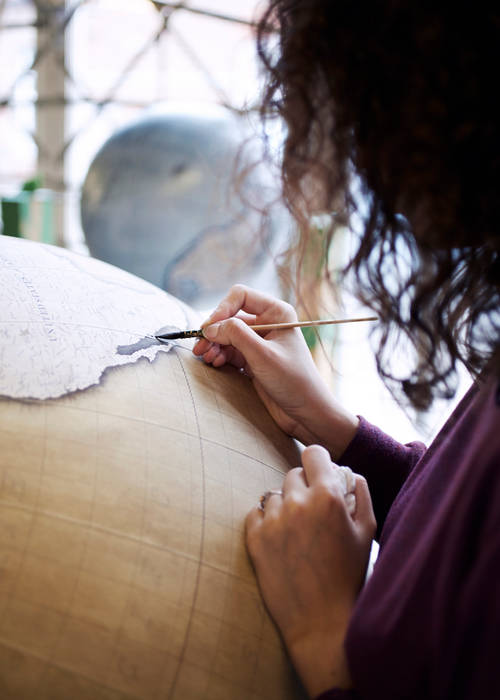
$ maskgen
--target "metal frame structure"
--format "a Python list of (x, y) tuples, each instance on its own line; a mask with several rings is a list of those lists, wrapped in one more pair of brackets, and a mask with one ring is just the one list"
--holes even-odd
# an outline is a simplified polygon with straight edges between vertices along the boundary
[[(66, 39), (67, 32), (79, 9), (94, 0), (26, 0), (27, 4), (31, 3), (36, 11), (33, 21), (29, 23), (1, 22), (10, 0), (0, 0), (0, 40), (3, 32), (16, 29), (36, 28), (36, 45), (32, 59), (25, 69), (15, 77), (7, 94), (0, 95), (0, 109), (7, 109), (16, 103), (14, 95), (16, 86), (28, 73), (36, 72), (37, 93), (34, 103), (36, 116), (34, 132), (29, 132), (37, 148), (37, 171), (45, 186), (60, 196), (66, 191), (65, 160), (69, 148), (81, 131), (68, 135), (66, 113), (67, 107), (84, 101), (95, 106), (94, 120), (110, 104), (124, 104), (117, 94), (128, 74), (148, 51), (168, 32), (174, 35), (177, 44), (211, 87), (218, 103), (230, 109), (241, 112), (241, 108), (233, 104), (219, 83), (216, 76), (212, 74), (188, 39), (170, 26), (170, 19), (177, 12), (181, 11), (208, 18), (252, 28), (255, 23), (244, 18), (199, 7), (189, 2), (168, 2), (164, 0), (143, 0), (158, 11), (158, 26), (152, 35), (145, 38), (141, 46), (120, 70), (113, 84), (104, 97), (97, 98), (81, 92), (76, 99), (68, 95), (68, 85), (76, 83), (67, 62)], [(64, 245), (64, 208), (59, 206), (55, 224), (57, 243)], [(152, 105), (139, 100), (127, 105), (146, 108)]]

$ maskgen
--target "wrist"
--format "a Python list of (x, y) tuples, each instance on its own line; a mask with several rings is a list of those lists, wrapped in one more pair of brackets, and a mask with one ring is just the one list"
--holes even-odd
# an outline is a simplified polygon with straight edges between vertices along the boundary
[(312, 413), (315, 419), (314, 424), (310, 429), (312, 439), (309, 444), (315, 443), (320, 444), (326, 448), (329, 452), (333, 461), (337, 462), (353, 439), (359, 427), (359, 418), (345, 409), (331, 396), (327, 396), (320, 399), (316, 408)]
[(334, 630), (324, 635), (315, 635), (295, 642), (287, 646), (292, 662), (310, 698), (314, 698), (329, 689), (334, 688), (345, 690), (352, 688), (352, 683), (344, 647), (345, 629), (340, 633)]

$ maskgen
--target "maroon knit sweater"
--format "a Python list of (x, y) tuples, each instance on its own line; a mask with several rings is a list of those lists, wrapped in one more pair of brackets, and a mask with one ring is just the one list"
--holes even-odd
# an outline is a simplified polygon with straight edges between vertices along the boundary
[(339, 462), (367, 477), (380, 530), (380, 553), (372, 575), (359, 596), (347, 633), (345, 648), (355, 690), (331, 689), (320, 696), (321, 700), (445, 700), (481, 700), (500, 697), (500, 387), (496, 379), (472, 387), (427, 451), (421, 443), (401, 445), (362, 419), (358, 432)]

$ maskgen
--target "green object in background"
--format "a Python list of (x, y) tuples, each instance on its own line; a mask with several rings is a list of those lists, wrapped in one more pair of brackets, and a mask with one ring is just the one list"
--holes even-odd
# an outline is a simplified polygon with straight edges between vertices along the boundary
[(1, 205), (1, 213), (3, 225), (2, 233), (5, 235), (17, 237), (21, 237), (21, 205), (17, 197), (12, 197), (10, 198), (2, 198)]
[(301, 329), (307, 344), (308, 348), (312, 351), (318, 343), (318, 331), (314, 328), (310, 327), (306, 327)]
[(25, 182), (18, 194), (8, 197), (2, 197), (1, 201), (2, 231), (3, 235), (28, 238), (46, 243), (54, 243), (54, 205), (52, 192), (42, 188), (42, 180), (39, 176)]
[(335, 343), (338, 336), (338, 328), (334, 326), (322, 327), (306, 327), (301, 329), (308, 347), (312, 353), (321, 342), (329, 346), (333, 346)]
[(22, 191), (27, 192), (33, 192), (38, 189), (42, 188), (43, 184), (41, 176), (37, 176), (25, 182), (22, 187)]

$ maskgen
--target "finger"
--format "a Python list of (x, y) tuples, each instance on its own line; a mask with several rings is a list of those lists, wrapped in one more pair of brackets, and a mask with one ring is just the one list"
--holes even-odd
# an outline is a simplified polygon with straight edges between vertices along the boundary
[(212, 367), (217, 368), (222, 367), (227, 361), (227, 356), (226, 352), (222, 349), (221, 349), (218, 355), (214, 359), (212, 362)]
[(252, 314), (262, 322), (265, 322), (265, 316), (271, 317), (274, 322), (279, 322), (294, 321), (297, 317), (295, 311), (292, 306), (276, 298), (244, 285), (239, 284), (232, 287), (227, 295), (219, 304), (204, 324), (202, 324), (202, 328), (210, 324), (235, 316), (238, 312), (242, 311), (248, 314)]
[(333, 463), (331, 464), (339, 477), (341, 484), (343, 490), (345, 494), (353, 493), (355, 489), (356, 483), (356, 479), (354, 474), (350, 468), (346, 466), (339, 466)]
[(362, 476), (355, 474), (356, 484), (355, 491), (356, 507), (354, 515), (354, 521), (364, 530), (365, 534), (373, 538), (376, 530), (376, 521), (373, 509), (372, 502), (367, 482)]
[(239, 369), (245, 368), (246, 364), (244, 356), (234, 348), (230, 347), (223, 347), (217, 346), (220, 350), (217, 352), (210, 352), (212, 348), (217, 345), (203, 338), (202, 338), (193, 346), (193, 353), (197, 356), (202, 356), (203, 360), (214, 367), (220, 367), (227, 363), (232, 365)]
[(204, 355), (208, 351), (212, 344), (212, 343), (204, 338), (200, 338), (193, 347), (193, 353), (198, 356)]
[(212, 344), (208, 350), (203, 356), (204, 361), (208, 364), (212, 363), (215, 359), (220, 353), (220, 347), (221, 346), (216, 343)]
[(222, 346), (219, 354), (211, 364), (215, 367), (220, 367), (226, 363), (230, 364), (238, 369), (246, 369), (246, 361), (244, 356), (236, 349), (230, 346)]
[(307, 487), (303, 468), (298, 467), (290, 470), (285, 477), (282, 488), (284, 499), (288, 496), (293, 496), (305, 490)]
[[(251, 314), (240, 310), (234, 316), (241, 319), (248, 325), (254, 325), (256, 322), (256, 318), (255, 314)], [(211, 316), (206, 319), (200, 326), (202, 328), (213, 323), (212, 318), (215, 314), (220, 305), (212, 312)], [(224, 319), (220, 320), (225, 320), (224, 316)]]
[(341, 489), (341, 479), (339, 475), (335, 473), (331, 460), (329, 452), (320, 445), (312, 445), (305, 448), (302, 454), (302, 464), (304, 469), (306, 481), (309, 486), (315, 485), (316, 483), (333, 482), (337, 484)]
[(240, 319), (233, 317), (223, 321), (208, 326), (203, 330), (208, 339), (221, 345), (232, 346), (242, 354), (250, 365), (261, 363), (266, 360), (266, 355), (269, 351), (269, 343), (263, 339)]
[(274, 492), (267, 492), (265, 501), (262, 508), (260, 509), (262, 514), (265, 516), (269, 516), (274, 517), (278, 516), (280, 511), (283, 504), (283, 497), (282, 493), (278, 489)]
[(255, 314), (253, 314), (247, 313), (241, 310), (236, 314), (236, 317), (240, 318), (248, 325), (254, 325), (256, 322), (256, 318)]
[(258, 504), (248, 512), (248, 513), (245, 519), (245, 537), (248, 547), (248, 542), (258, 531), (262, 524), (262, 511)]

